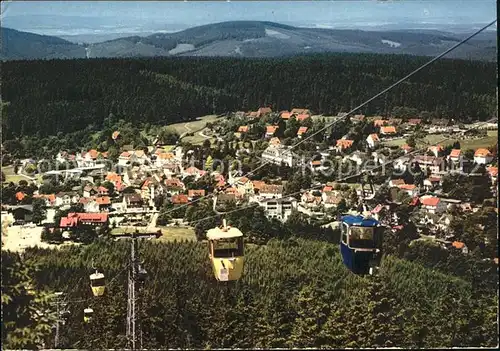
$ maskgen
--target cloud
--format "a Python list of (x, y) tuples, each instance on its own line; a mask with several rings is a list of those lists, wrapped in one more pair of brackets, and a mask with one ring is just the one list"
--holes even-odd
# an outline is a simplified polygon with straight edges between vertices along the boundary
[(425, 16), (429, 16), (430, 15), (430, 11), (426, 8), (423, 9), (423, 13)]

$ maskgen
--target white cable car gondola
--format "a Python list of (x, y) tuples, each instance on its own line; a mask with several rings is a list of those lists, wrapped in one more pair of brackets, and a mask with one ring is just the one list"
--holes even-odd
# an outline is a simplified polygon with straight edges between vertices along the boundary
[(90, 275), (90, 285), (94, 296), (98, 297), (103, 295), (105, 291), (105, 278), (104, 274), (99, 272), (96, 269), (96, 272)]

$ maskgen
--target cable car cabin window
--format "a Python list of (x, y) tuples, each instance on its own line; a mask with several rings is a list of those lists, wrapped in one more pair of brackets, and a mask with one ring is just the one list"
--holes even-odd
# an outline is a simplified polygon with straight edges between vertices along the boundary
[(341, 231), (341, 236), (342, 234), (341, 241), (346, 244), (347, 244), (347, 238), (348, 228), (349, 228), (347, 224), (343, 223), (342, 222)]
[(353, 248), (375, 248), (374, 233), (374, 227), (365, 227), (351, 226), (349, 236), (349, 246)]
[(214, 243), (214, 257), (226, 258), (243, 256), (243, 238), (239, 238), (234, 240), (224, 240), (218, 241)]
[(98, 279), (91, 279), (91, 286), (94, 287), (100, 287), (105, 285), (105, 278), (100, 278)]

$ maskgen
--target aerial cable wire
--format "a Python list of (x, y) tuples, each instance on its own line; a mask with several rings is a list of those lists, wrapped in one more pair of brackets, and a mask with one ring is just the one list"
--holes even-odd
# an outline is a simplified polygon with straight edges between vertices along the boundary
[[(382, 95), (391, 90), (426, 67), (430, 65), (443, 57), (465, 43), (479, 34), (498, 21), (495, 19), (475, 32), (427, 62), (380, 92), (364, 102), (343, 115), (343, 116), (328, 124), (319, 130), (310, 135), (288, 148), (284, 153), (289, 153), (293, 149), (302, 144), (316, 135), (333, 126), (350, 115)], [(165, 212), (167, 214), (200, 201), (206, 198), (214, 196), (214, 192), (193, 200), (187, 203)], [(259, 166), (243, 175), (242, 177), (247, 177), (271, 162), (270, 160), (264, 162)], [(229, 184), (221, 189), (221, 191), (225, 190), (231, 186)]]

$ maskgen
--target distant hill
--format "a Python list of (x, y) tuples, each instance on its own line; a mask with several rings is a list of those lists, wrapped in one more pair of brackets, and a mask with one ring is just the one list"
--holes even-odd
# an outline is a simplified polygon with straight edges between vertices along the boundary
[(8, 28), (1, 28), (1, 40), (2, 46), (0, 54), (0, 58), (3, 60), (34, 59), (51, 59), (74, 58), (86, 58), (86, 51), (84, 47), (78, 45), (57, 37), (42, 35), (19, 31)]
[[(429, 56), (438, 54), (461, 40), (465, 35), (440, 32), (408, 30), (390, 31), (373, 31), (302, 28), (270, 22), (256, 21), (233, 21), (200, 26), (174, 33), (159, 33), (146, 36), (131, 36), (87, 45), (87, 57), (141, 57), (164, 56), (215, 56), (238, 57), (277, 57), (301, 54), (333, 52), (391, 53)], [(496, 51), (496, 32), (482, 33), (450, 54), (449, 58), (456, 58), (495, 61), (497, 56)], [(24, 44), (12, 43), (16, 39), (13, 35), (5, 55), (2, 47), (2, 57), (12, 58), (12, 51), (22, 53), (20, 49), (15, 50), (11, 48), (21, 48), (26, 44), (30, 49), (24, 58), (43, 57), (50, 58), (47, 53), (58, 54), (62, 57), (72, 57), (70, 47), (82, 48), (65, 41), (63, 45), (71, 45), (65, 51), (59, 46), (50, 42), (38, 49), (44, 53), (35, 54), (37, 46), (31, 44), (28, 37), (24, 38)], [(81, 50), (77, 50), (74, 57), (85, 57)], [(16, 58), (23, 55), (18, 54)]]

